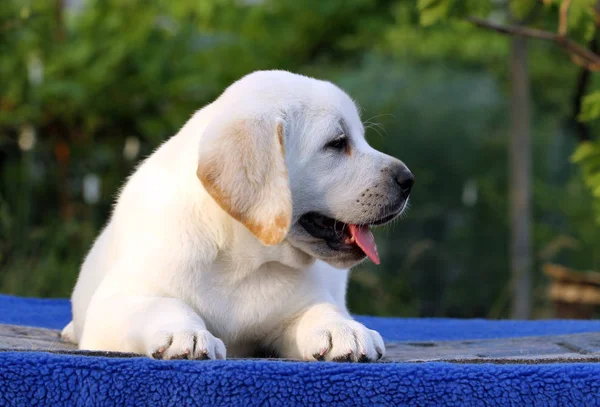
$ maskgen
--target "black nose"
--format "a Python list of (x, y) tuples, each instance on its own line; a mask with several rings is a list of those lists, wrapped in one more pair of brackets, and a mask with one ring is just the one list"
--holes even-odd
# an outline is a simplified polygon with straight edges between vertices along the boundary
[(403, 197), (406, 199), (409, 197), (412, 187), (414, 183), (414, 176), (408, 168), (404, 167), (396, 172), (394, 177), (396, 182), (400, 187), (402, 192)]

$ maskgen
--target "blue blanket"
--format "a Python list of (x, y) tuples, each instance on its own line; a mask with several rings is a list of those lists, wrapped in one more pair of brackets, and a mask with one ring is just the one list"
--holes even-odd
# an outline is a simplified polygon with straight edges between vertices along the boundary
[[(587, 406), (600, 405), (600, 364), (589, 363), (513, 365), (430, 363), (418, 364), (381, 363), (377, 364), (309, 363), (258, 361), (156, 361), (145, 358), (112, 358), (59, 355), (40, 352), (0, 352), (0, 406), (124, 406), (128, 405), (163, 406), (345, 405), (472, 406), (510, 405), (517, 406)], [(600, 331), (600, 321), (500, 321), (433, 319), (410, 319), (358, 317), (366, 325), (381, 332), (386, 340), (420, 340), (475, 339), (594, 332)], [(65, 300), (47, 300), (0, 296), (0, 323), (28, 325), (60, 329), (70, 320), (69, 302)]]

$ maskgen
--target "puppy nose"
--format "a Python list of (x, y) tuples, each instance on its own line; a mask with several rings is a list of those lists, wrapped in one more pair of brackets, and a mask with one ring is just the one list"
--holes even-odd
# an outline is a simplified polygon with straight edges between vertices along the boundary
[(414, 176), (411, 171), (407, 167), (403, 167), (396, 172), (394, 177), (396, 182), (400, 187), (402, 192), (403, 197), (406, 199), (409, 197), (412, 187), (414, 183)]

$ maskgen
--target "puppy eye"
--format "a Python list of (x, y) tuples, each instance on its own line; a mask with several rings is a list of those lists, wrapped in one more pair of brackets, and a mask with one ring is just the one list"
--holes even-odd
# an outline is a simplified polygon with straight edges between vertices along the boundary
[(337, 150), (342, 150), (346, 148), (348, 141), (345, 135), (342, 135), (327, 143), (325, 147)]

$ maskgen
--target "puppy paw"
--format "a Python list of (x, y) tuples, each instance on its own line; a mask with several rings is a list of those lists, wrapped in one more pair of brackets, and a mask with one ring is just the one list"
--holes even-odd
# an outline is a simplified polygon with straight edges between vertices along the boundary
[(77, 344), (77, 340), (75, 338), (75, 333), (74, 324), (72, 320), (62, 331), (61, 334), (61, 339), (66, 342)]
[(156, 359), (194, 359), (198, 360), (213, 359), (226, 359), (226, 349), (223, 342), (204, 329), (184, 329), (184, 330), (173, 332), (168, 331), (159, 333), (156, 339), (148, 349), (147, 354)]
[(380, 335), (376, 331), (368, 329), (364, 325), (352, 320), (344, 320), (335, 322), (313, 329), (298, 340), (303, 359), (312, 360), (367, 362), (376, 361), (383, 357), (385, 350), (385, 345)]

